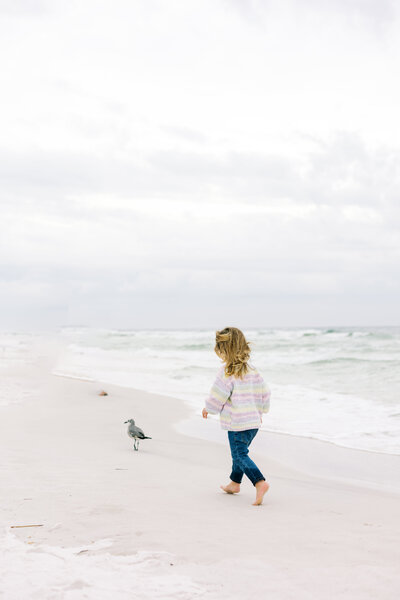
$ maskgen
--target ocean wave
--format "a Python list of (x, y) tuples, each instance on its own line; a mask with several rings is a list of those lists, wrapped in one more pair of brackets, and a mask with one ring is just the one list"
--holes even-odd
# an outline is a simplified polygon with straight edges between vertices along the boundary
[[(268, 427), (276, 431), (311, 437), (350, 447), (393, 453), (398, 453), (400, 434), (399, 419), (392, 415), (400, 415), (400, 330), (395, 328), (388, 332), (380, 328), (334, 327), (316, 328), (291, 328), (248, 330), (248, 338), (252, 343), (252, 361), (261, 371), (272, 390), (271, 410), (267, 419)], [(221, 363), (213, 351), (215, 331), (136, 331), (134, 332), (97, 331), (81, 330), (65, 334), (65, 351), (57, 368), (58, 372), (84, 377), (182, 399), (196, 410), (201, 408)]]
[(364, 358), (348, 356), (341, 357), (335, 357), (323, 359), (310, 360), (302, 364), (315, 365), (341, 364), (368, 363), (376, 363), (378, 362), (387, 363), (391, 365), (400, 365), (400, 359), (394, 358), (381, 357), (373, 356), (375, 357)]

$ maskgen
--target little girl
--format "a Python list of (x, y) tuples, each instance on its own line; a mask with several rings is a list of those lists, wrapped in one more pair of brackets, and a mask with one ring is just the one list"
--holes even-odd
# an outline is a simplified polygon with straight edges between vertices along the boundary
[(228, 431), (228, 436), (233, 463), (229, 485), (219, 487), (228, 494), (239, 493), (243, 475), (247, 476), (256, 488), (256, 499), (253, 505), (261, 505), (265, 494), (268, 490), (269, 486), (260, 470), (248, 455), (248, 449), (262, 422), (262, 414), (269, 411), (271, 393), (261, 375), (253, 365), (249, 364), (250, 348), (243, 333), (239, 329), (231, 327), (216, 332), (216, 343), (214, 349), (217, 355), (225, 363), (220, 369), (211, 390), (202, 413), (203, 418), (207, 418), (208, 414), (220, 414), (221, 427)]

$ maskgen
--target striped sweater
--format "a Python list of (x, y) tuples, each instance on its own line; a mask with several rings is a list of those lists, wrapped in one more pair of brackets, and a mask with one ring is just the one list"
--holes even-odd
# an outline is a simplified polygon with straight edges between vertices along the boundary
[(220, 369), (205, 404), (206, 410), (211, 414), (219, 414), (222, 429), (233, 431), (241, 431), (261, 427), (261, 414), (269, 412), (271, 392), (260, 373), (254, 366), (249, 364), (249, 370), (242, 379), (226, 375), (223, 365)]

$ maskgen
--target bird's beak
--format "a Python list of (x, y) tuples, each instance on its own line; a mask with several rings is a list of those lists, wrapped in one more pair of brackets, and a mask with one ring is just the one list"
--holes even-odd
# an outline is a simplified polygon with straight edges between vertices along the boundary
[(125, 421), (124, 424), (128, 423), (128, 421)]

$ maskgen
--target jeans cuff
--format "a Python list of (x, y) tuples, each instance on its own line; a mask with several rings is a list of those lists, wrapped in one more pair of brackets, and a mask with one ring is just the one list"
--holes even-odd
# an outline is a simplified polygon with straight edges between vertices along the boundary
[(254, 487), (256, 484), (257, 483), (260, 481), (264, 481), (263, 480), (265, 481), (265, 478), (263, 477), (259, 479), (253, 483)]

